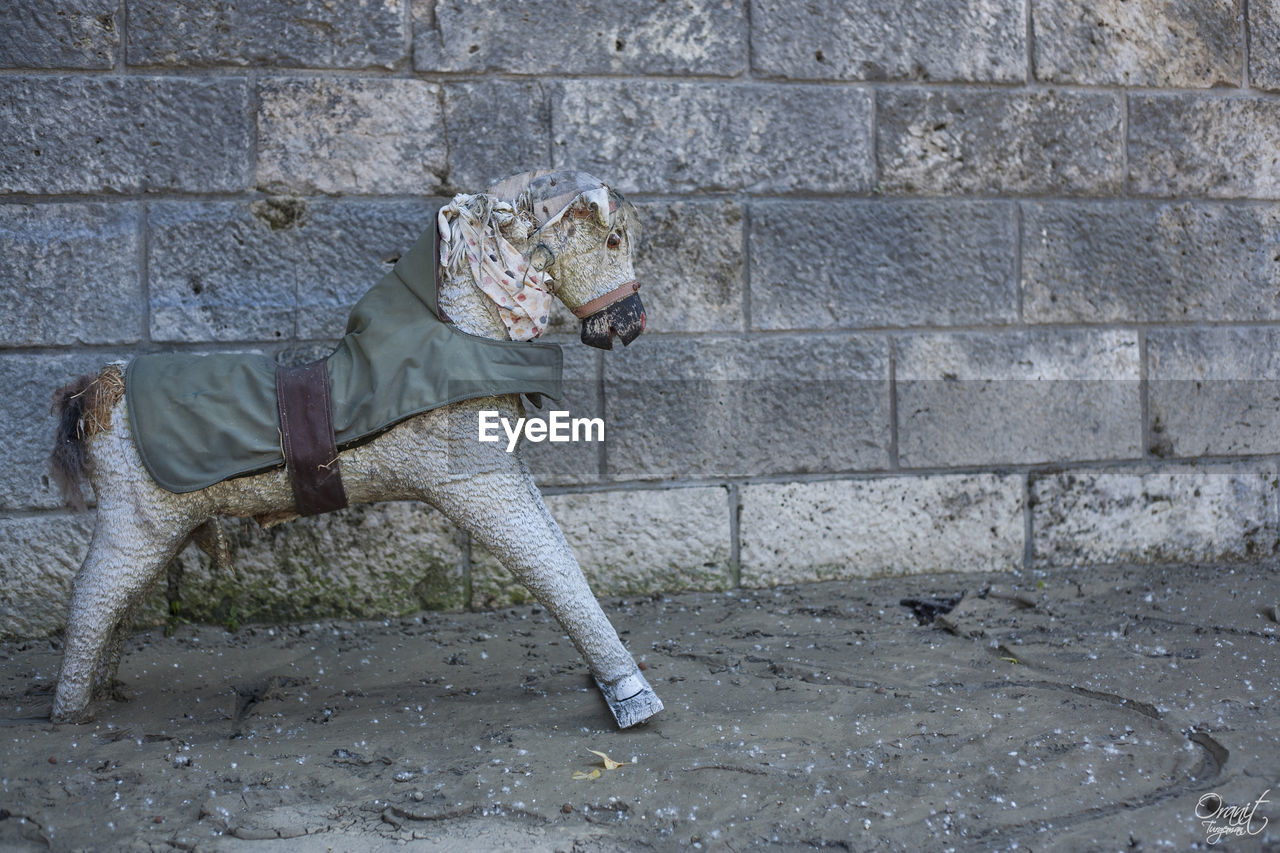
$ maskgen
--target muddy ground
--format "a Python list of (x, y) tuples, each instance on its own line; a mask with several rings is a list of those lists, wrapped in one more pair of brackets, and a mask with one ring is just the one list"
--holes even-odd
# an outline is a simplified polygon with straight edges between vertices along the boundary
[[(56, 727), (45, 722), (60, 654), (55, 641), (33, 641), (0, 645), (0, 850), (276, 851), (770, 849), (1280, 849), (1279, 564), (1246, 567), (1098, 568), (1033, 577), (946, 575), (604, 601), (607, 610), (667, 708), (649, 725), (619, 733), (575, 652), (544, 611), (530, 605), (491, 613), (429, 613), (384, 621), (245, 627), (234, 633), (207, 627), (140, 633), (131, 640), (121, 669), (122, 699), (99, 704), (93, 724)], [(904, 598), (943, 600), (964, 594), (957, 607), (930, 623), (930, 603), (902, 606)], [(1213, 807), (1251, 806), (1250, 814), (1219, 812), (1217, 844), (1208, 846)], [(629, 764), (606, 770), (592, 749)]]

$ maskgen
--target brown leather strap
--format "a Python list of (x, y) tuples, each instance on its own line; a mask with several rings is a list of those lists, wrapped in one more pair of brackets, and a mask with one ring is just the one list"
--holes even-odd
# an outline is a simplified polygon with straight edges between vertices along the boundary
[(625, 298), (636, 292), (641, 288), (637, 280), (632, 280), (609, 292), (571, 310), (574, 315), (580, 318), (585, 318), (608, 306)]
[(276, 381), (282, 448), (298, 511), (302, 516), (314, 515), (346, 507), (348, 503), (342, 482), (332, 423), (328, 373), (325, 360), (301, 366), (277, 368)]

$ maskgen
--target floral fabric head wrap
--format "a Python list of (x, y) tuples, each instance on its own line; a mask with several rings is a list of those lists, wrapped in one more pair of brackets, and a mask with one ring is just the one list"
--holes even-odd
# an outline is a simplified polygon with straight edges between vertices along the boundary
[(513, 204), (482, 194), (459, 194), (438, 213), (438, 223), (441, 247), (440, 260), (443, 267), (454, 274), (461, 274), (465, 264), (477, 286), (493, 300), (512, 340), (525, 341), (537, 338), (547, 327), (551, 308), (550, 275), (532, 268), (529, 263), (503, 235), (502, 228), (528, 233), (530, 225), (519, 217)]

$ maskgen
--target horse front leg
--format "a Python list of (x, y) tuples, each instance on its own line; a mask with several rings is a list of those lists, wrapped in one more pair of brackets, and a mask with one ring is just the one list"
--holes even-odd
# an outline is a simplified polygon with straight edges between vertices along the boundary
[(645, 679), (596, 600), (560, 528), (550, 514), (523, 460), (495, 445), (472, 443), (452, 449), (450, 467), (455, 473), (427, 486), (423, 497), (485, 546), (536, 598), (557, 619), (587, 663), (620, 729), (646, 721), (664, 707)]

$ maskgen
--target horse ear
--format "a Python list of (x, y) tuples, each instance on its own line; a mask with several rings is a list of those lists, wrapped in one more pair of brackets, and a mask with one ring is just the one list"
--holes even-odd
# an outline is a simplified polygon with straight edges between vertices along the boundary
[[(527, 208), (534, 223), (540, 227), (552, 225), (571, 211), (578, 217), (585, 218), (583, 210), (607, 225), (611, 220), (609, 205), (608, 190), (602, 181), (586, 173), (570, 170), (559, 170), (545, 174), (541, 174), (529, 181), (527, 187), (519, 193), (518, 204), (522, 209)], [(504, 188), (508, 185), (515, 186), (515, 178), (503, 182)], [(528, 176), (519, 176), (521, 181)]]
[(552, 216), (549, 222), (557, 221), (563, 218), (582, 220), (587, 219), (594, 221), (604, 228), (610, 228), (613, 219), (609, 194), (607, 187), (600, 187), (595, 189), (584, 191), (571, 198), (560, 214)]
[(608, 188), (603, 186), (585, 191), (581, 194), (575, 202), (575, 207), (581, 206), (585, 210), (588, 216), (595, 219), (604, 228), (610, 227), (611, 221), (610, 200)]

